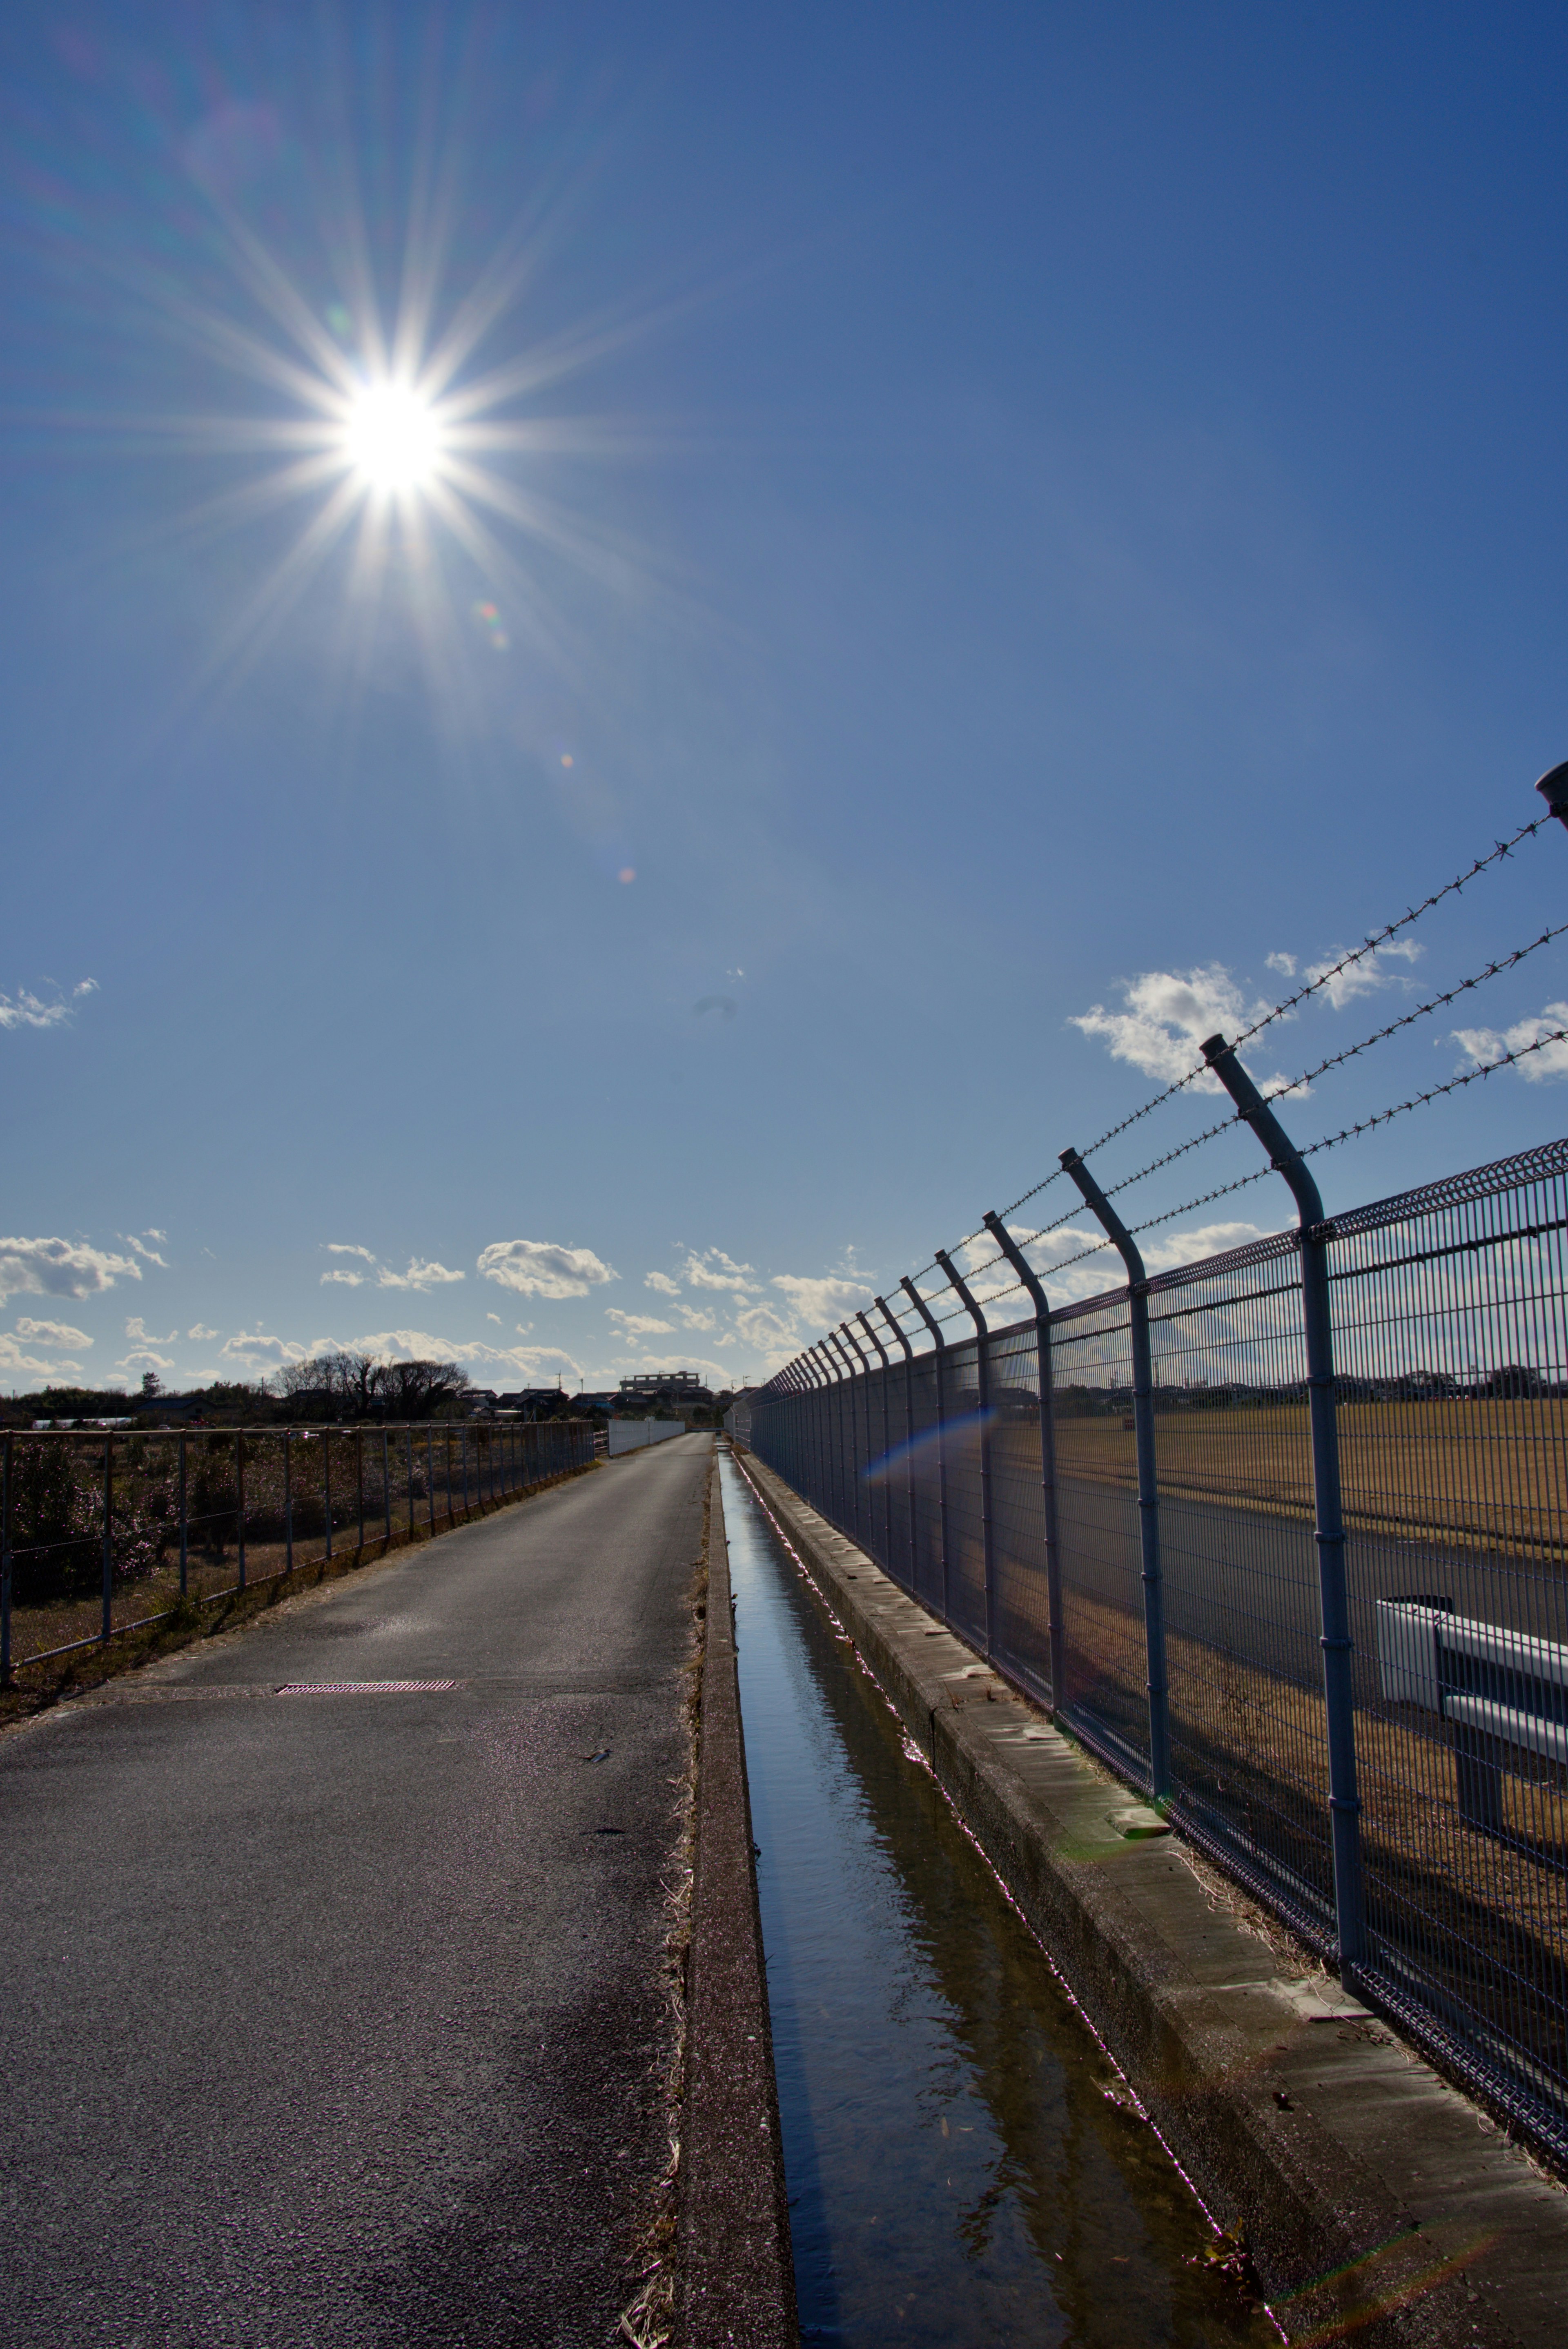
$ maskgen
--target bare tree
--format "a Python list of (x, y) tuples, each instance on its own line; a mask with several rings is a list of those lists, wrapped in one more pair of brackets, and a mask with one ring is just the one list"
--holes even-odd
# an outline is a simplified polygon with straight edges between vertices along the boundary
[(456, 1363), (418, 1360), (378, 1364), (375, 1374), (377, 1397), (389, 1419), (415, 1420), (433, 1417), (439, 1407), (457, 1402), (469, 1392), (470, 1382), (466, 1372)]

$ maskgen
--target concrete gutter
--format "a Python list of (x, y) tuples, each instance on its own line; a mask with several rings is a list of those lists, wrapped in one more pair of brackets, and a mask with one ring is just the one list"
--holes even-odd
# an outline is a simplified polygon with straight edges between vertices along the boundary
[(1220, 2228), (1243, 2245), (1285, 2339), (1315, 2345), (1354, 2333), (1365, 2348), (1560, 2349), (1568, 2292), (1568, 2197), (1481, 2113), (1185, 1847), (1143, 1806), (750, 1454), (739, 1464), (828, 1610), (855, 1648)]
[(715, 2349), (733, 2343), (749, 2349), (798, 2349), (799, 2330), (742, 1731), (727, 1546), (717, 1460), (713, 1469), (687, 1993), (687, 2033), (677, 2219), (676, 2341), (686, 2349)]

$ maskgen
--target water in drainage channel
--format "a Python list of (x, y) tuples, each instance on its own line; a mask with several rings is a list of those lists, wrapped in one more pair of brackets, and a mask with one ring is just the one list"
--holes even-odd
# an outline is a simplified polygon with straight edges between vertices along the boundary
[(1275, 2329), (1204, 2256), (1213, 2237), (1195, 2200), (1150, 2128), (1125, 2106), (1126, 2091), (926, 1772), (904, 1754), (899, 1726), (872, 1682), (851, 1667), (731, 1459), (721, 1454), (726, 1525), (737, 1610), (741, 1697), (802, 2336), (807, 2343), (967, 2349), (1006, 2344), (1110, 2349), (1278, 2343)]

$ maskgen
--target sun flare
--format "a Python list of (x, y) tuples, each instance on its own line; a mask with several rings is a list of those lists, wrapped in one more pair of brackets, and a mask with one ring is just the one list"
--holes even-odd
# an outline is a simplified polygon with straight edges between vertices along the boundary
[(350, 400), (344, 429), (344, 453), (354, 473), (367, 488), (386, 493), (410, 492), (430, 486), (438, 476), (444, 440), (435, 409), (409, 385), (388, 380), (364, 384)]

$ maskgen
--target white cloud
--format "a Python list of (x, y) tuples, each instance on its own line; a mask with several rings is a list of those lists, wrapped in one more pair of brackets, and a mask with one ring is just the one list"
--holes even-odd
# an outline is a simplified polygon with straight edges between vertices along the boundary
[[(1151, 1078), (1171, 1084), (1188, 1075), (1201, 1057), (1198, 1047), (1212, 1033), (1232, 1037), (1262, 1018), (1272, 1007), (1260, 1000), (1249, 1005), (1226, 967), (1217, 963), (1181, 973), (1150, 972), (1121, 983), (1127, 1009), (1110, 1012), (1099, 1005), (1068, 1020), (1084, 1034), (1103, 1039), (1112, 1057), (1131, 1063)], [(1191, 1090), (1212, 1093), (1222, 1090), (1217, 1077), (1204, 1068), (1191, 1081)], [(1278, 1092), (1290, 1081), (1277, 1074), (1256, 1079), (1265, 1095)], [(1297, 1097), (1305, 1097), (1307, 1088), (1296, 1088)]]
[(486, 1319), (500, 1325), (502, 1318), (500, 1315), (487, 1310), (485, 1316)]
[(661, 1271), (654, 1271), (645, 1276), (645, 1286), (655, 1291), (673, 1298), (679, 1295), (679, 1284), (674, 1278)]
[(433, 1260), (422, 1260), (411, 1256), (407, 1270), (401, 1273), (380, 1262), (372, 1251), (356, 1244), (326, 1243), (327, 1253), (358, 1259), (370, 1269), (365, 1271), (343, 1266), (322, 1273), (320, 1285), (341, 1285), (357, 1288), (372, 1279), (378, 1288), (425, 1292), (436, 1287), (462, 1281), (467, 1276), (460, 1270), (450, 1269)]
[(695, 1308), (683, 1301), (677, 1308), (681, 1324), (684, 1328), (710, 1333), (717, 1328), (717, 1314), (711, 1309)]
[(793, 1320), (783, 1316), (767, 1303), (759, 1303), (745, 1309), (736, 1317), (735, 1333), (745, 1344), (760, 1351), (779, 1347), (793, 1337), (795, 1326)]
[(81, 1363), (72, 1359), (46, 1360), (23, 1350), (10, 1333), (0, 1332), (0, 1371), (13, 1376), (40, 1376), (50, 1378), (80, 1372)]
[(1281, 1224), (1261, 1226), (1249, 1222), (1236, 1220), (1213, 1223), (1140, 1243), (1147, 1269), (1152, 1274), (1233, 1250), (1269, 1236), (1282, 1228)]
[(143, 1319), (139, 1316), (127, 1319), (125, 1326), (125, 1335), (136, 1343), (155, 1346), (161, 1346), (175, 1342), (180, 1335), (178, 1330), (170, 1331), (166, 1338), (160, 1339), (147, 1331)]
[[(1541, 1014), (1525, 1019), (1505, 1030), (1472, 1029), (1453, 1032), (1453, 1040), (1457, 1041), (1473, 1066), (1495, 1061), (1505, 1051), (1518, 1052), (1542, 1037), (1568, 1028), (1568, 1002), (1548, 1003)], [(1518, 1064), (1520, 1073), (1528, 1081), (1536, 1082), (1568, 1074), (1568, 1041), (1551, 1042)]]
[(18, 1318), (15, 1325), (16, 1334), (26, 1340), (52, 1348), (90, 1349), (94, 1341), (90, 1336), (73, 1326), (51, 1320), (41, 1320), (24, 1316)]
[(1297, 968), (1296, 957), (1282, 952), (1274, 952), (1265, 957), (1265, 967), (1288, 979), (1295, 977)]
[(817, 1278), (784, 1275), (773, 1277), (771, 1286), (782, 1292), (789, 1300), (790, 1312), (815, 1329), (837, 1324), (852, 1309), (871, 1305), (872, 1292), (864, 1282), (838, 1276)]
[(164, 1239), (164, 1234), (150, 1231), (141, 1236), (123, 1234), (119, 1236), (130, 1247), (137, 1256), (163, 1268), (168, 1268), (166, 1259), (153, 1248), (150, 1247), (144, 1244), (147, 1239)]
[(161, 1354), (150, 1346), (139, 1346), (130, 1350), (125, 1357), (117, 1359), (115, 1367), (120, 1371), (132, 1372), (150, 1370), (160, 1371), (170, 1370), (175, 1367), (174, 1358)]
[[(98, 990), (98, 983), (93, 978), (89, 977), (77, 983), (72, 990), (73, 997), (81, 998)], [(161, 1238), (166, 1236), (154, 1233), (151, 1237)]]
[(273, 1369), (306, 1359), (306, 1348), (259, 1331), (253, 1333), (241, 1331), (224, 1343), (221, 1355), (225, 1362), (253, 1370)]
[(203, 1343), (210, 1342), (218, 1339), (221, 1333), (218, 1330), (205, 1327), (199, 1322), (187, 1331), (187, 1338), (193, 1342)]
[(689, 1250), (682, 1273), (686, 1285), (712, 1290), (748, 1294), (755, 1293), (756, 1282), (749, 1277), (755, 1269), (751, 1266), (738, 1263), (717, 1247), (699, 1251)]
[(466, 1275), (462, 1270), (448, 1268), (437, 1262), (411, 1257), (407, 1271), (397, 1274), (386, 1268), (378, 1268), (377, 1285), (382, 1288), (426, 1291), (436, 1287), (464, 1281)]
[(631, 1314), (617, 1309), (606, 1309), (606, 1317), (614, 1326), (621, 1336), (628, 1340), (653, 1334), (672, 1334), (675, 1325), (668, 1321), (651, 1316)]
[(521, 1293), (558, 1299), (585, 1296), (592, 1288), (619, 1278), (618, 1274), (590, 1250), (539, 1241), (518, 1240), (489, 1244), (480, 1254), (476, 1266), (482, 1276)]
[(78, 1299), (110, 1288), (119, 1278), (141, 1278), (140, 1268), (133, 1259), (56, 1237), (0, 1238), (0, 1299), (23, 1292)]
[[(1198, 1057), (1196, 1046), (1212, 1032), (1233, 1035), (1269, 1008), (1262, 1003), (1249, 1009), (1226, 967), (1217, 963), (1180, 973), (1149, 972), (1121, 983), (1127, 1009), (1110, 1012), (1099, 1005), (1068, 1021), (1086, 1035), (1104, 1040), (1112, 1057), (1132, 1064), (1151, 1078), (1171, 1083), (1186, 1075)], [(1206, 1071), (1195, 1081), (1198, 1090), (1219, 1091), (1218, 1080)]]
[[(1411, 965), (1418, 959), (1425, 949), (1415, 941), (1395, 941), (1375, 950), (1327, 979), (1320, 991), (1336, 1010), (1365, 995), (1398, 980), (1403, 975), (1387, 968), (1391, 964)], [(1307, 968), (1306, 977), (1315, 983), (1333, 969), (1344, 950), (1336, 950)]]

